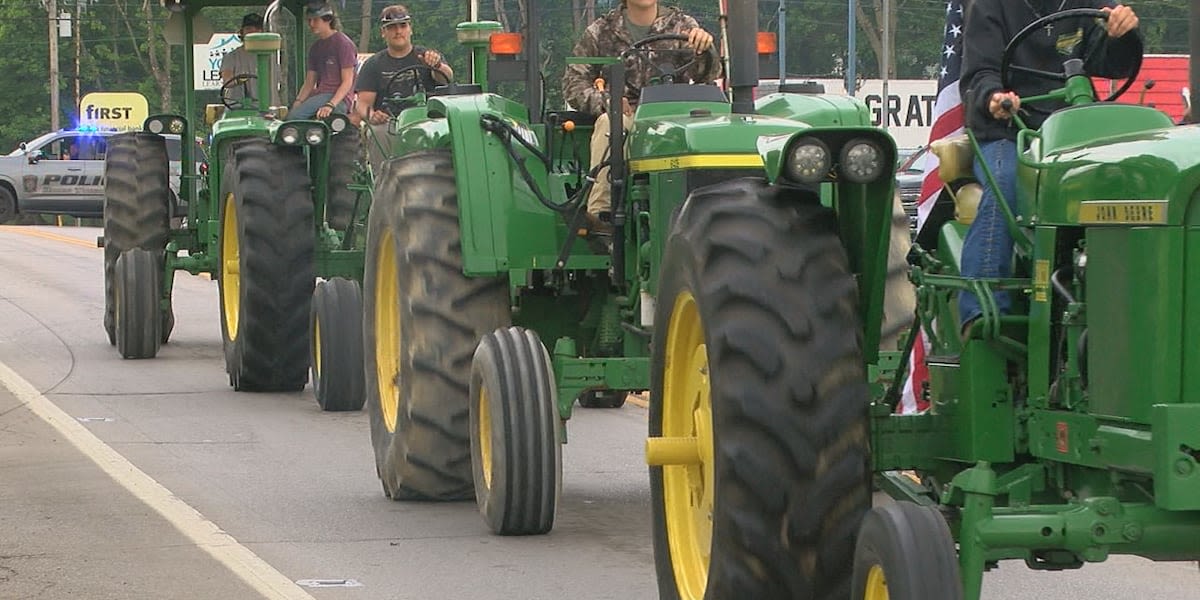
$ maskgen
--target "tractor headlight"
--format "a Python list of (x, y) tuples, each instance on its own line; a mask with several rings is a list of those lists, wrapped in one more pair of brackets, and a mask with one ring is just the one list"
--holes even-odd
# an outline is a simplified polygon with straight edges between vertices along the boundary
[(318, 145), (325, 141), (325, 135), (324, 130), (318, 127), (308, 128), (305, 134), (305, 140), (310, 145)]
[(852, 140), (842, 147), (840, 159), (840, 169), (845, 180), (859, 184), (871, 182), (879, 178), (885, 170), (884, 152), (878, 144), (869, 140), (860, 138)]
[(803, 183), (816, 183), (824, 180), (831, 168), (831, 158), (828, 146), (820, 140), (812, 137), (805, 137), (796, 141), (792, 146), (785, 165), (787, 177)]
[(184, 120), (177, 118), (171, 120), (168, 129), (170, 133), (178, 135), (184, 132), (185, 125)]
[(164, 129), (164, 123), (160, 120), (151, 120), (146, 125), (146, 130), (151, 133), (157, 134), (161, 134)]
[(345, 115), (339, 114), (333, 114), (327, 119), (327, 123), (332, 133), (336, 135), (349, 127), (349, 119)]
[(293, 145), (299, 142), (300, 138), (299, 130), (293, 126), (289, 126), (282, 128), (279, 134), (279, 138), (284, 144)]

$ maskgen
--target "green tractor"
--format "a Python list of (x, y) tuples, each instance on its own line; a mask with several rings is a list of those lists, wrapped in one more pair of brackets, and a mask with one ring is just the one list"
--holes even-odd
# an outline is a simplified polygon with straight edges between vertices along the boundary
[[(661, 297), (669, 310), (681, 290), (684, 258), (663, 259), (673, 242), (668, 233), (686, 225), (706, 246), (697, 260), (723, 279), (693, 294), (714, 293), (727, 300), (728, 315), (753, 314), (756, 306), (775, 304), (764, 289), (746, 285), (768, 242), (783, 236), (807, 244), (807, 233), (825, 235), (804, 250), (820, 260), (839, 248), (837, 233), (851, 242), (849, 263), (860, 275), (868, 346), (880, 343), (891, 228), (908, 231), (892, 190), (895, 144), (883, 131), (872, 127), (864, 104), (800, 85), (752, 102), (756, 78), (755, 19), (732, 20), (728, 40), (750, 40), (733, 54), (733, 103), (718, 86), (673, 83), (681, 74), (669, 66), (643, 94), (627, 136), (615, 121), (608, 151), (614, 202), (612, 252), (594, 251), (583, 237), (586, 195), (595, 181), (588, 155), (594, 119), (579, 112), (544, 108), (536, 26), (527, 28), (521, 55), (488, 56), (515, 46), (498, 21), (482, 20), (475, 2), (469, 20), (457, 26), (458, 40), (471, 50), (471, 82), (434, 89), (398, 115), (375, 141), (387, 157), (376, 177), (368, 224), (364, 295), (364, 329), (368, 403), (377, 472), (390, 499), (475, 499), (490, 530), (501, 535), (542, 534), (552, 529), (561, 482), (561, 449), (574, 406), (620, 407), (627, 392), (651, 388), (651, 343), (668, 335)], [(624, 90), (626, 61), (649, 60), (652, 53), (680, 52), (680, 35), (644, 39), (623, 56), (567, 59), (607, 65), (608, 89)], [(841, 160), (842, 183), (825, 184), (827, 172), (792, 165), (794, 147), (815, 148)], [(678, 428), (698, 423), (690, 409), (676, 408), (667, 420), (657, 407), (651, 414), (656, 431), (684, 438)], [(743, 321), (720, 334), (741, 353), (775, 352), (773, 348), (741, 345)], [(759, 324), (786, 331), (804, 324), (786, 319)], [(825, 277), (827, 266), (814, 272), (786, 270), (795, 277)], [(525, 0), (526, 15), (537, 15), (541, 1)], [(620, 94), (611, 97), (614, 115), (620, 112)], [(840, 228), (831, 205), (847, 217)], [(673, 456), (682, 460), (689, 448), (681, 445)], [(844, 282), (827, 294), (851, 291)], [(895, 252), (902, 266), (906, 245)]]
[[(916, 249), (911, 277), (917, 288), (917, 319), (905, 345), (911, 348), (919, 330), (928, 341), (928, 411), (896, 415), (908, 351), (876, 352), (871, 339), (879, 303), (880, 237), (886, 235), (872, 209), (886, 203), (886, 183), (854, 185), (838, 174), (848, 156), (819, 164), (835, 188), (833, 209), (786, 184), (813, 155), (806, 140), (820, 129), (758, 140), (767, 153), (768, 180), (739, 194), (693, 193), (667, 239), (655, 323), (648, 460), (651, 465), (656, 562), (661, 598), (834, 598), (912, 600), (979, 599), (984, 572), (1003, 560), (1021, 560), (1032, 569), (1065, 570), (1125, 553), (1157, 560), (1198, 560), (1200, 551), (1200, 361), (1187, 341), (1200, 331), (1200, 314), (1185, 303), (1200, 282), (1192, 263), (1200, 249), (1193, 209), (1200, 189), (1200, 128), (1178, 127), (1153, 107), (1099, 101), (1081, 60), (1070, 60), (1053, 76), (1063, 87), (1043, 96), (1023, 98), (1023, 107), (1058, 98), (1073, 106), (1050, 115), (1040, 129), (1019, 132), (1018, 202), (1026, 219), (1006, 215), (1016, 241), (1014, 278), (968, 279), (958, 275), (966, 223), (953, 219), (941, 225), (935, 247)], [(1021, 31), (1006, 50), (1002, 75), (1026, 67), (1010, 64), (1014, 48), (1060, 19), (1107, 17), (1102, 11), (1080, 9), (1050, 14)], [(943, 182), (957, 181), (970, 164), (973, 140), (965, 138), (942, 145)], [(955, 299), (966, 289), (985, 301), (985, 315), (960, 336)], [(989, 300), (997, 289), (1015, 295), (1013, 313), (1001, 314)], [(871, 507), (873, 482), (896, 501)], [(967, 219), (970, 190), (959, 190), (959, 218)]]
[[(226, 367), (232, 387), (246, 391), (297, 391), (306, 385), (311, 367), (314, 393), (324, 410), (359, 410), (364, 400), (361, 330), (361, 287), (368, 182), (353, 180), (360, 175), (360, 138), (346, 115), (335, 114), (324, 120), (285, 121), (286, 107), (272, 106), (271, 63), (283, 44), (278, 32), (245, 35), (245, 49), (257, 57), (257, 73), (238, 73), (222, 89), (222, 104), (203, 107), (206, 125), (211, 128), (203, 157), (191, 143), (182, 144), (183, 175), (178, 199), (167, 189), (168, 159), (163, 134), (175, 134), (188, 141), (203, 131), (191, 118), (202, 113), (195, 88), (186, 90), (183, 113), (151, 115), (141, 131), (111, 137), (106, 162), (104, 229), (106, 305), (104, 323), (109, 339), (124, 358), (152, 358), (169, 338), (174, 324), (171, 297), (175, 270), (207, 275), (218, 282)], [(211, 30), (203, 8), (245, 5), (237, 0), (171, 0), (163, 3), (172, 11), (167, 28), (169, 42), (182, 45), (184, 73), (193, 72), (193, 42), (206, 42)], [(268, 22), (283, 9), (302, 22), (303, 0), (280, 0), (267, 7)], [(304, 27), (295, 27), (290, 55), (302, 78), (305, 52)], [(235, 87), (246, 92), (241, 100), (232, 100), (227, 92)]]

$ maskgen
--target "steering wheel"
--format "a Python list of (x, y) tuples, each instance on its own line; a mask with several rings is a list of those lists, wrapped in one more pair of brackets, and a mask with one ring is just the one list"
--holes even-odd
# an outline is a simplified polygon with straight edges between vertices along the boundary
[[(1014, 71), (1053, 81), (1064, 82), (1069, 78), (1066, 68), (1059, 72), (1046, 71), (1016, 64), (1012, 62), (1017, 47), (1035, 33), (1059, 21), (1080, 18), (1095, 18), (1108, 22), (1109, 13), (1098, 9), (1083, 8), (1061, 11), (1042, 17), (1031, 23), (1015, 35), (1005, 48), (1002, 58), (1000, 71), (1001, 83), (1004, 89), (1011, 89), (1011, 76)], [(1142, 53), (1139, 52), (1132, 72), (1121, 86), (1103, 101), (1108, 102), (1115, 100), (1131, 87), (1140, 70), (1142, 62)], [(1085, 46), (1081, 58), (1085, 65), (1094, 48)], [(1048, 110), (1033, 107), (1030, 109), (1048, 115)], [(1128, 34), (1138, 35), (1136, 29)]]
[[(687, 71), (695, 64), (699, 57), (692, 48), (687, 47), (669, 48), (647, 48), (648, 45), (656, 42), (669, 40), (686, 42), (689, 38), (686, 34), (668, 33), (649, 36), (633, 43), (629, 49), (622, 53), (621, 58), (633, 56), (646, 60), (658, 71), (660, 79), (665, 83), (674, 83), (678, 80), (683, 78)], [(671, 63), (655, 64), (644, 57), (652, 52), (687, 52), (692, 54), (691, 59), (676, 67)]]
[[(238, 74), (233, 77), (227, 82), (223, 84), (220, 90), (220, 95), (222, 102), (227, 109), (234, 110), (246, 107), (245, 99), (252, 96), (251, 89), (249, 84), (251, 80), (256, 80), (257, 76), (253, 74)], [(227, 97), (227, 91), (239, 85), (243, 87), (243, 94), (242, 98), (236, 99)]]
[[(425, 64), (413, 64), (400, 69), (392, 74), (383, 90), (391, 90), (393, 85), (402, 74), (412, 72), (424, 70), (430, 72), (431, 76), (438, 75), (445, 76), (441, 72)], [(399, 110), (393, 112), (392, 107), (402, 107), (407, 99), (412, 97), (412, 95), (405, 96), (397, 93), (389, 96), (384, 99), (381, 104), (386, 111), (394, 117)], [(414, 76), (413, 86), (413, 95), (419, 90), (429, 93), (431, 90), (427, 89), (423, 80), (420, 76)], [(453, 82), (449, 79), (447, 83)]]

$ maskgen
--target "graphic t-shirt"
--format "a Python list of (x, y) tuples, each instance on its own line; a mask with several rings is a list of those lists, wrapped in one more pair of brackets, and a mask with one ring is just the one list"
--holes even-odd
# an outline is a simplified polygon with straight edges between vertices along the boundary
[(307, 70), (316, 72), (316, 84), (312, 94), (335, 93), (341, 83), (341, 69), (346, 68), (352, 68), (356, 67), (357, 53), (356, 45), (343, 33), (339, 31), (329, 37), (315, 41), (310, 48), (307, 61)]
[(359, 72), (355, 89), (359, 91), (373, 91), (377, 94), (374, 103), (374, 109), (382, 110), (384, 100), (390, 97), (405, 97), (413, 95), (416, 91), (418, 78), (423, 85), (426, 92), (431, 91), (441, 83), (435, 80), (431, 71), (423, 68), (413, 69), (395, 76), (404, 69), (413, 65), (425, 65), (424, 61), (420, 59), (426, 51), (425, 47), (415, 46), (406, 56), (399, 58), (392, 57), (385, 49), (375, 54), (366, 60)]

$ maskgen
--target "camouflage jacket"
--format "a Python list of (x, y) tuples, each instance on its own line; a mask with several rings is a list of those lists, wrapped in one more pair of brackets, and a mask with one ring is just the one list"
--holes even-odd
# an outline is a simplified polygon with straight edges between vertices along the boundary
[[(589, 26), (573, 50), (574, 57), (615, 57), (632, 46), (633, 42), (625, 25), (625, 12), (622, 6), (599, 18)], [(606, 98), (594, 85), (595, 79), (605, 76), (600, 65), (568, 65), (563, 79), (564, 98), (575, 110), (598, 116), (606, 107)], [(639, 98), (641, 89), (659, 72), (652, 64), (671, 62), (679, 67), (692, 58), (685, 52), (657, 52), (655, 56), (631, 57), (626, 60), (626, 97), (635, 104)], [(648, 36), (670, 33), (684, 33), (699, 26), (696, 20), (675, 7), (660, 7), (658, 16), (652, 24)], [(721, 75), (722, 68), (714, 49), (698, 57), (685, 75), (694, 82), (710, 83)], [(678, 41), (662, 41), (652, 44), (652, 48), (682, 48), (685, 43)]]

